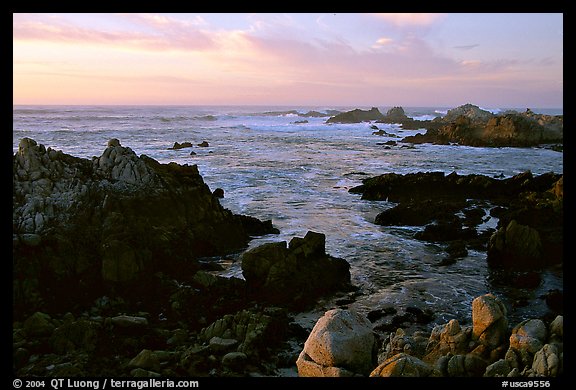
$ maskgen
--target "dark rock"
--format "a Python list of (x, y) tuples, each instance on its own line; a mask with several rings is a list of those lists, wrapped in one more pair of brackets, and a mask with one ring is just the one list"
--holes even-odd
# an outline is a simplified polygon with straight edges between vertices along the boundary
[(526, 268), (540, 268), (545, 265), (541, 260), (543, 256), (542, 243), (539, 234), (537, 230), (528, 226), (518, 224), (515, 220), (512, 220), (506, 228), (500, 228), (497, 232), (492, 235), (488, 244), (488, 265), (495, 267), (508, 267), (512, 266)]
[[(287, 333), (288, 325), (288, 319), (283, 310), (271, 309), (261, 311), (249, 310), (242, 310), (233, 314), (228, 314), (218, 319), (200, 331), (198, 338), (205, 343), (211, 344), (211, 351), (215, 340), (224, 339), (237, 341), (236, 351), (245, 353), (250, 359), (262, 358), (268, 355), (270, 350), (284, 339)], [(224, 343), (233, 343), (230, 341)], [(229, 348), (234, 347), (230, 345)]]
[(41, 312), (36, 312), (26, 319), (23, 326), (25, 332), (28, 337), (37, 337), (50, 336), (55, 328), (51, 318), (49, 315)]
[(349, 265), (345, 260), (326, 255), (324, 246), (326, 237), (322, 234), (309, 231), (304, 238), (294, 237), (287, 248), (286, 242), (268, 243), (252, 249), (242, 254), (241, 258), (243, 274), (246, 280), (249, 292), (255, 299), (293, 307), (305, 307), (316, 302), (317, 298), (337, 291), (350, 288), (350, 278)]
[(440, 220), (426, 226), (424, 231), (415, 233), (414, 237), (423, 241), (438, 242), (442, 242), (474, 238), (476, 237), (476, 233), (474, 229), (462, 229), (462, 225), (461, 221), (458, 217), (454, 216), (453, 217)]
[(449, 254), (450, 258), (462, 258), (467, 256), (468, 254), (464, 241), (460, 240), (454, 240), (449, 243), (445, 251)]
[(404, 225), (417, 226), (425, 225), (437, 219), (446, 219), (450, 217), (464, 206), (464, 202), (437, 201), (429, 200), (423, 200), (421, 201), (413, 201), (403, 202), (393, 207), (378, 214), (375, 219), (375, 224), (386, 226), (400, 226)]
[[(523, 269), (536, 269), (563, 262), (563, 174), (550, 173), (534, 176), (529, 170), (509, 178), (498, 179), (481, 175), (459, 175), (454, 172), (448, 175), (441, 172), (425, 172), (402, 175), (392, 173), (364, 179), (362, 185), (349, 189), (350, 193), (362, 193), (362, 199), (395, 202), (399, 204), (378, 214), (374, 223), (386, 226), (406, 225), (417, 226), (427, 225), (423, 231), (416, 233), (415, 238), (435, 242), (461, 240), (469, 248), (486, 251), (489, 265), (493, 267), (503, 267)], [(476, 231), (477, 227), (484, 222), (485, 210), (490, 207), (490, 216), (498, 219), (498, 227), (495, 232), (492, 228)], [(441, 265), (453, 264), (455, 257), (464, 255), (464, 248), (459, 248), (457, 252), (441, 262)]]
[(247, 355), (241, 352), (230, 352), (222, 357), (222, 364), (224, 367), (234, 371), (241, 371), (245, 367), (248, 358)]
[[(193, 147), (193, 144), (190, 142), (186, 142), (188, 141), (181, 143), (175, 142), (173, 146), (173, 147), (167, 149), (172, 150), (177, 150), (185, 148)], [(108, 146), (120, 146), (120, 144), (118, 140), (115, 141), (118, 141), (117, 145), (110, 145), (110, 143), (109, 142)]]
[(209, 143), (206, 141), (204, 141), (200, 143), (196, 146), (203, 147), (209, 147)]
[(381, 120), (385, 118), (383, 114), (375, 107), (373, 107), (369, 110), (363, 110), (357, 109), (350, 111), (338, 114), (334, 116), (329, 118), (325, 123), (358, 123), (368, 121)]
[(564, 313), (563, 312), (563, 291), (558, 290), (558, 289), (548, 291), (545, 295), (545, 301), (549, 308), (560, 314)]
[(26, 316), (41, 308), (64, 312), (80, 305), (90, 305), (96, 297), (106, 295), (113, 290), (131, 299), (153, 302), (154, 298), (144, 299), (154, 294), (158, 271), (181, 278), (191, 276), (198, 268), (196, 258), (236, 252), (245, 248), (253, 235), (276, 232), (270, 221), (263, 222), (251, 217), (235, 215), (222, 207), (204, 182), (195, 165), (162, 164), (144, 155), (139, 157), (129, 148), (121, 146), (118, 140), (111, 140), (101, 156), (90, 160), (73, 157), (38, 144), (33, 140), (25, 138), (13, 158), (13, 230), (17, 241), (26, 243), (27, 237), (35, 236), (34, 245), (13, 245), (15, 314)]
[(537, 288), (540, 284), (542, 280), (541, 276), (538, 272), (532, 271), (526, 272), (520, 272), (513, 278), (512, 283), (514, 287), (526, 289), (533, 289)]
[(224, 190), (221, 188), (216, 188), (213, 192), (213, 196), (219, 198), (224, 198)]
[(454, 143), (472, 146), (495, 147), (509, 146), (524, 147), (550, 143), (562, 142), (563, 136), (563, 121), (562, 116), (533, 115), (530, 111), (522, 114), (515, 112), (506, 112), (500, 115), (496, 115), (469, 104), (448, 111), (446, 117), (434, 119), (435, 126), (428, 128), (426, 134), (405, 137), (402, 142), (443, 144)]
[(84, 319), (80, 319), (77, 321), (66, 323), (55, 329), (51, 337), (51, 341), (55, 352), (60, 354), (64, 354), (79, 350), (91, 353), (96, 349), (96, 345), (98, 341), (98, 336), (101, 326), (97, 323)]

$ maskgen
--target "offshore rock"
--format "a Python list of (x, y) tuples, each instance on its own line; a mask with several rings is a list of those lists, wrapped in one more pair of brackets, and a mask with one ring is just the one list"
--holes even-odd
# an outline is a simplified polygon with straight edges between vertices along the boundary
[(529, 109), (522, 113), (514, 111), (509, 111), (496, 115), (470, 104), (467, 104), (448, 111), (447, 115), (442, 118), (437, 118), (431, 122), (434, 126), (427, 126), (427, 133), (404, 137), (403, 142), (445, 144), (456, 143), (461, 145), (491, 147), (501, 147), (505, 146), (518, 147), (527, 147), (550, 143), (563, 143), (563, 115), (555, 116), (535, 114)]
[(376, 107), (372, 107), (370, 110), (366, 110), (356, 109), (342, 113), (340, 113), (326, 120), (326, 123), (358, 123), (367, 121), (371, 121), (382, 120), (386, 118)]
[(74, 157), (38, 144), (33, 139), (23, 138), (13, 158), (13, 221), (14, 295), (15, 313), (21, 316), (43, 307), (65, 311), (75, 305), (91, 302), (114, 286), (126, 288), (125, 293), (147, 296), (155, 290), (149, 284), (157, 271), (189, 278), (198, 268), (195, 259), (238, 251), (246, 246), (252, 235), (273, 233), (271, 222), (265, 223), (254, 218), (239, 216), (222, 207), (203, 180), (195, 165), (162, 164), (144, 155), (138, 157), (129, 147), (123, 147), (117, 139), (110, 140), (102, 155), (91, 160)]

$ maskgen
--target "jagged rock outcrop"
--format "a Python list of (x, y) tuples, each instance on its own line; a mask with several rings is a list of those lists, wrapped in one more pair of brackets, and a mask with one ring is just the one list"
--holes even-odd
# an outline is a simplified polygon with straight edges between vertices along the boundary
[(465, 104), (452, 109), (448, 110), (445, 116), (437, 119), (446, 122), (452, 122), (456, 121), (460, 117), (465, 117), (474, 122), (484, 122), (490, 119), (495, 116), (490, 111), (484, 110), (475, 105), (468, 103)]
[(91, 302), (114, 284), (136, 293), (150, 294), (150, 287), (145, 284), (157, 272), (182, 276), (191, 275), (197, 270), (196, 258), (227, 253), (245, 248), (253, 233), (274, 232), (271, 222), (263, 222), (251, 217), (239, 216), (222, 207), (203, 180), (195, 165), (162, 164), (144, 155), (138, 157), (130, 148), (121, 146), (117, 139), (110, 140), (102, 155), (91, 160), (74, 157), (38, 144), (33, 139), (23, 138), (13, 159), (13, 247), (15, 312), (21, 315), (45, 306), (63, 309), (84, 302)]
[[(547, 173), (537, 176), (528, 171), (505, 179), (498, 179), (481, 175), (459, 175), (455, 172), (446, 175), (442, 172), (425, 172), (402, 175), (392, 173), (364, 179), (362, 185), (352, 188), (349, 192), (362, 194), (362, 200), (386, 200), (398, 204), (378, 214), (374, 223), (386, 226), (399, 226), (404, 225), (425, 226), (424, 231), (415, 233), (414, 237), (426, 241), (451, 243), (460, 239), (461, 244), (484, 248), (487, 252), (487, 263), (493, 267), (513, 269), (540, 269), (548, 265), (562, 263), (563, 257), (563, 174)], [(496, 231), (480, 234), (475, 228), (485, 220), (485, 208), (490, 208), (490, 215), (499, 219)]]
[(301, 308), (306, 307), (314, 303), (318, 297), (350, 288), (350, 265), (346, 260), (333, 257), (325, 253), (325, 234), (309, 231), (304, 238), (294, 237), (287, 246), (286, 241), (264, 244), (244, 252), (241, 256), (243, 274), (247, 284), (248, 294), (257, 300), (295, 308)]
[(356, 109), (338, 114), (327, 119), (325, 123), (358, 123), (368, 121), (373, 121), (382, 120), (386, 117), (380, 112), (378, 108), (373, 107), (369, 110)]
[(496, 147), (509, 146), (524, 147), (563, 142), (563, 116), (537, 115), (528, 110), (524, 113), (520, 113), (513, 111), (495, 115), (470, 104), (467, 104), (448, 111), (447, 115), (441, 118), (437, 118), (430, 123), (434, 126), (422, 126), (428, 129), (426, 133), (406, 137), (401, 141), (413, 143), (424, 143), (447, 144), (453, 143), (471, 146)]
[(389, 109), (386, 114), (384, 119), (382, 119), (382, 122), (387, 123), (402, 123), (410, 119), (405, 113), (404, 109), (401, 107), (394, 107), (390, 109)]

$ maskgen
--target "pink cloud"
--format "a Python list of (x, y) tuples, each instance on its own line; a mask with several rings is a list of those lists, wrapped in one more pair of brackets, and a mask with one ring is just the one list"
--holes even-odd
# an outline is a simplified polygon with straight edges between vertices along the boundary
[(151, 15), (145, 16), (132, 15), (131, 19), (144, 23), (152, 29), (146, 32), (130, 31), (107, 31), (81, 27), (57, 18), (50, 18), (26, 17), (22, 15), (14, 18), (13, 31), (13, 39), (24, 41), (44, 41), (66, 43), (101, 44), (134, 48), (157, 51), (170, 50), (205, 50), (213, 47), (214, 43), (209, 35), (199, 29), (192, 23), (188, 24), (162, 17), (155, 18)]
[(399, 27), (410, 26), (427, 26), (431, 25), (444, 18), (445, 16), (444, 14), (436, 13), (375, 13), (374, 16), (380, 19)]

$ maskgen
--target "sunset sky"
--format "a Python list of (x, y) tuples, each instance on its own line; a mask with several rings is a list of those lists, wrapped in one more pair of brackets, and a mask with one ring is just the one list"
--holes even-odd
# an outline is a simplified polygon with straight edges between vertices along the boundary
[(559, 13), (371, 14), (340, 13), (252, 14), (231, 13), (201, 14), (13, 14), (13, 104), (226, 104), (380, 106), (454, 106), (471, 103), (486, 107), (522, 107), (563, 108), (563, 15)]

